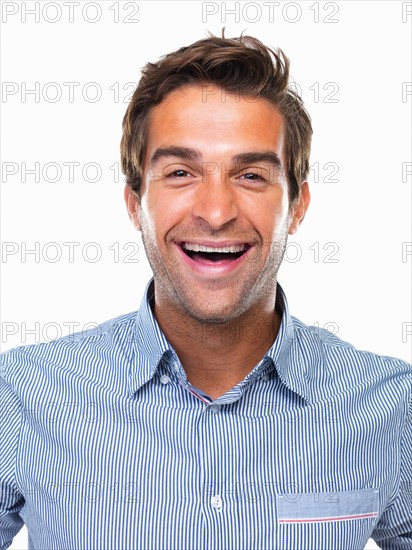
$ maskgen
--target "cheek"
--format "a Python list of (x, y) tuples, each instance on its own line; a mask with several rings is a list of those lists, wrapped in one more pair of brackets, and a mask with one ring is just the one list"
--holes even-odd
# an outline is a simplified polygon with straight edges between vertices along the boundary
[(167, 193), (161, 192), (157, 193), (154, 189), (151, 193), (147, 193), (142, 199), (142, 211), (147, 223), (148, 228), (158, 241), (163, 241), (165, 236), (170, 230), (181, 222), (188, 207), (188, 201), (175, 196), (171, 196)]
[(277, 188), (269, 195), (263, 195), (258, 198), (254, 197), (249, 198), (244, 203), (243, 210), (245, 214), (249, 219), (262, 234), (274, 234), (289, 221), (289, 202), (287, 193), (281, 188)]

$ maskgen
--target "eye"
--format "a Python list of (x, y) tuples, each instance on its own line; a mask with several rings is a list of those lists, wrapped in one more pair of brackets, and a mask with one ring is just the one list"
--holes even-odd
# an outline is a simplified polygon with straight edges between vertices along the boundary
[(262, 182), (266, 181), (260, 174), (253, 172), (247, 172), (245, 173), (240, 175), (240, 179), (247, 180), (245, 181), (252, 182)]
[(249, 172), (250, 173), (243, 174), (242, 177), (244, 177), (249, 180), (253, 180), (262, 179), (258, 174), (253, 173)]
[(179, 179), (187, 177), (192, 177), (192, 173), (191, 175), (188, 171), (181, 169), (177, 169), (179, 170), (175, 170), (166, 176), (166, 177), (171, 178), (177, 178)]

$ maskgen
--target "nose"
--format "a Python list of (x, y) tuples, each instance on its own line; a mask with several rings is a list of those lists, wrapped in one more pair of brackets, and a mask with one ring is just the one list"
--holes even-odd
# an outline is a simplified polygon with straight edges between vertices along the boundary
[(218, 169), (205, 172), (201, 183), (199, 183), (195, 198), (193, 209), (193, 214), (196, 218), (204, 220), (212, 229), (217, 230), (221, 228), (238, 217), (238, 207), (236, 195), (236, 191), (228, 176), (225, 174), (225, 170)]

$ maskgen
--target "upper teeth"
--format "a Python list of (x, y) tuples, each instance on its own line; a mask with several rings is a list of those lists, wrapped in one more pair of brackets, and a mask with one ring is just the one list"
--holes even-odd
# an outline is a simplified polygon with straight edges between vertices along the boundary
[(245, 250), (247, 244), (240, 244), (228, 245), (221, 247), (206, 246), (201, 244), (183, 243), (182, 247), (188, 250), (196, 252), (239, 252)]

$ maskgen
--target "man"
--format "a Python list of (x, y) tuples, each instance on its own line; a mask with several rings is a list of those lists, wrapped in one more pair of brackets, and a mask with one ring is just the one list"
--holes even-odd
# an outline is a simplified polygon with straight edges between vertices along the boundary
[(412, 367), (400, 360), (357, 350), (326, 331), (314, 330), (290, 315), (277, 275), (287, 241), (303, 220), (310, 201), (308, 182), (311, 123), (299, 97), (288, 88), (288, 61), (281, 51), (272, 51), (252, 37), (229, 39), (212, 37), (192, 44), (146, 66), (123, 121), (122, 164), (126, 177), (125, 198), (129, 215), (140, 232), (153, 273), (138, 311), (117, 317), (92, 330), (44, 343), (15, 348), (2, 354), (2, 384), (0, 548), (6, 548), (23, 523), (27, 525), (32, 549), (348, 549), (363, 548), (371, 536), (384, 549), (412, 549)]

